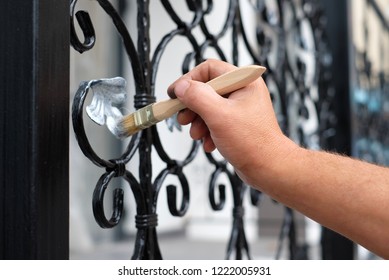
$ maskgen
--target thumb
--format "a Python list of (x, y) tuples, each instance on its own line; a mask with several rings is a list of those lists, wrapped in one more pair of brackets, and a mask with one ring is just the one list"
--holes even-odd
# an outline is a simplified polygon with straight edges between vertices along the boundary
[(211, 86), (205, 83), (197, 81), (191, 80), (179, 80), (175, 85), (173, 89), (174, 93), (179, 100), (188, 108), (196, 113), (201, 116), (205, 122), (210, 116), (214, 115), (218, 108), (224, 108), (220, 106), (222, 106), (226, 100), (218, 94), (216, 92)]

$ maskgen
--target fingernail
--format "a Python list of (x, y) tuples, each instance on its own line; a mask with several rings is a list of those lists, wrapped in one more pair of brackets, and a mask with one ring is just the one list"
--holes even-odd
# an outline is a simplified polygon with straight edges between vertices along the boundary
[(189, 87), (190, 83), (189, 82), (185, 80), (180, 80), (182, 81), (178, 81), (173, 90), (175, 94), (178, 97), (183, 97), (186, 91)]

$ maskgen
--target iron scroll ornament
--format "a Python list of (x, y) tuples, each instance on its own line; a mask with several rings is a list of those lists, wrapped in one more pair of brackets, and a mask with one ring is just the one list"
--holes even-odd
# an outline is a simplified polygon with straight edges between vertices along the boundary
[[(254, 63), (266, 66), (268, 71), (265, 77), (272, 95), (279, 122), (284, 132), (303, 145), (315, 148), (326, 145), (326, 141), (333, 136), (331, 126), (335, 119), (331, 111), (331, 94), (327, 87), (329, 78), (327, 70), (330, 59), (322, 59), (328, 57), (323, 30), (323, 17), (315, 1), (289, 0), (280, 0), (271, 2), (256, 0), (246, 0), (257, 15), (256, 37), (254, 42), (250, 41), (241, 10), (241, 1), (230, 0), (224, 24), (220, 30), (213, 32), (208, 27), (206, 18), (211, 15), (213, 8), (213, 1), (187, 0), (186, 4), (193, 17), (187, 21), (181, 18), (170, 1), (161, 0), (162, 6), (177, 27), (162, 37), (155, 50), (154, 54), (150, 57), (150, 26), (149, 1), (137, 1), (138, 17), (138, 42), (136, 47), (121, 17), (108, 0), (96, 0), (102, 9), (110, 16), (122, 40), (133, 71), (135, 87), (134, 108), (138, 109), (156, 101), (154, 90), (160, 60), (168, 44), (177, 36), (186, 38), (193, 49), (186, 55), (182, 64), (182, 73), (188, 72), (191, 67), (203, 61), (207, 50), (213, 49), (221, 60), (227, 60), (227, 56), (222, 47), (220, 40), (232, 29), (232, 64), (239, 65), (239, 40), (241, 40)], [(74, 130), (81, 150), (94, 164), (106, 170), (97, 183), (93, 197), (93, 208), (96, 221), (101, 227), (110, 228), (119, 223), (123, 207), (123, 192), (120, 188), (114, 191), (113, 215), (108, 220), (104, 213), (103, 200), (105, 192), (114, 177), (122, 177), (130, 186), (135, 198), (137, 208), (136, 221), (137, 233), (133, 259), (162, 259), (158, 244), (156, 229), (158, 222), (156, 208), (159, 191), (168, 175), (176, 176), (180, 183), (183, 197), (179, 208), (176, 204), (176, 186), (167, 185), (168, 204), (171, 213), (176, 216), (184, 216), (189, 204), (189, 185), (183, 170), (198, 154), (200, 142), (194, 140), (190, 150), (185, 159), (181, 161), (173, 159), (168, 155), (163, 146), (156, 126), (140, 132), (132, 137), (123, 155), (116, 159), (104, 160), (95, 153), (88, 140), (83, 123), (83, 109), (86, 96), (92, 87), (103, 83), (102, 79), (81, 83), (74, 100), (72, 112)], [(245, 252), (247, 258), (251, 258), (243, 226), (244, 210), (242, 200), (248, 188), (234, 172), (228, 169), (225, 160), (216, 160), (212, 154), (207, 154), (208, 161), (216, 168), (210, 178), (209, 195), (211, 206), (215, 211), (223, 208), (225, 199), (225, 186), (217, 183), (221, 174), (226, 174), (234, 196), (233, 224), (226, 257), (230, 259), (235, 248), (237, 260), (243, 258)], [(84, 11), (75, 12), (77, 0), (72, 0), (70, 4), (71, 28), (71, 43), (74, 49), (81, 53), (92, 48), (96, 41), (93, 25), (89, 15)], [(299, 247), (296, 240), (292, 210), (287, 209), (279, 241), (281, 247), (283, 239), (288, 238), (291, 258), (297, 255), (292, 251)], [(166, 166), (152, 183), (151, 179), (152, 165), (151, 156), (152, 146)], [(139, 168), (139, 182), (125, 167), (137, 151), (141, 160)], [(259, 205), (261, 194), (250, 189), (251, 200), (254, 205)], [(84, 36), (84, 42), (79, 39), (74, 26), (76, 17)], [(204, 39), (199, 40), (193, 35), (196, 28), (204, 34)], [(312, 45), (306, 44), (302, 37), (308, 30)], [(305, 78), (312, 67), (316, 70), (310, 80)], [(294, 54), (290, 49), (300, 49), (299, 55)], [(217, 187), (219, 191), (219, 199), (215, 197)], [(327, 135), (324, 140), (317, 135)], [(315, 127), (304, 124), (312, 124), (313, 119)], [(286, 15), (285, 9), (292, 11)], [(289, 48), (285, 38), (289, 38), (289, 44)], [(320, 124), (316, 122), (320, 115)], [(308, 56), (312, 59), (304, 60)], [(294, 118), (298, 121), (289, 121)]]
[[(179, 161), (171, 159), (163, 149), (156, 126), (139, 133), (132, 138), (125, 153), (118, 159), (105, 160), (97, 156), (90, 144), (86, 135), (83, 123), (83, 113), (84, 102), (90, 88), (101, 86), (105, 79), (81, 83), (74, 100), (73, 107), (73, 125), (77, 140), (82, 151), (97, 166), (105, 168), (106, 172), (99, 179), (93, 195), (93, 210), (96, 221), (102, 228), (111, 228), (119, 223), (123, 208), (123, 192), (120, 188), (115, 190), (114, 197), (113, 213), (110, 219), (105, 218), (103, 203), (105, 192), (112, 178), (121, 176), (130, 185), (137, 204), (136, 226), (138, 230), (132, 259), (162, 259), (158, 244), (156, 231), (157, 221), (156, 207), (159, 190), (168, 174), (177, 176), (181, 184), (183, 196), (181, 206), (176, 207), (176, 187), (172, 185), (167, 186), (168, 203), (170, 212), (176, 216), (183, 216), (188, 208), (189, 198), (189, 187), (186, 177), (183, 172), (183, 167), (191, 162), (197, 153), (200, 145), (199, 141), (194, 141), (191, 149), (185, 160)], [(139, 35), (139, 40), (143, 41), (141, 51), (134, 53), (135, 47), (118, 14), (113, 8), (108, 1), (98, 1), (105, 11), (109, 14), (122, 37), (128, 55), (134, 69), (150, 69), (147, 61), (142, 65), (138, 57), (142, 57), (147, 49), (147, 36)], [(199, 64), (202, 60), (198, 54), (203, 52), (207, 43), (201, 48), (190, 34), (190, 29), (199, 24), (201, 17), (204, 13), (198, 6), (189, 5), (191, 9), (195, 9), (195, 16), (191, 27), (180, 20), (175, 19), (179, 27), (177, 32), (173, 32), (162, 40), (157, 49), (152, 64), (157, 64), (164, 46), (175, 34), (185, 34), (191, 42), (195, 51), (187, 56), (184, 62), (183, 69), (188, 69), (191, 60), (195, 59)], [(145, 82), (151, 78), (154, 82), (156, 73), (155, 68), (151, 71), (135, 71), (139, 77), (134, 77), (136, 85), (135, 108), (142, 107), (156, 100), (154, 95), (144, 93), (151, 90), (150, 84)], [(165, 169), (161, 171), (153, 183), (150, 181), (151, 163), (150, 156), (151, 146), (154, 146), (159, 156), (167, 165)], [(85, 42), (95, 42), (93, 27), (89, 15), (83, 11), (79, 11), (77, 16), (81, 29), (85, 28), (84, 35), (91, 38), (85, 38)], [(125, 169), (125, 164), (129, 162), (137, 150), (142, 158), (140, 169), (140, 182), (136, 181), (135, 177)], [(239, 226), (237, 232), (234, 228), (227, 255), (230, 256), (233, 247), (237, 247), (237, 257), (241, 256), (239, 246), (241, 238), (235, 238), (235, 232), (239, 233), (238, 236), (245, 236), (243, 227)], [(91, 43), (83, 43), (77, 38), (77, 34), (72, 32), (72, 41), (73, 47), (80, 52), (86, 51), (91, 48)], [(72, 24), (74, 24), (73, 17), (76, 1), (71, 1)], [(235, 215), (240, 222), (235, 224), (242, 225), (243, 211), (238, 211), (241, 215)], [(164, 6), (168, 9), (172, 8), (168, 1), (163, 1)], [(139, 5), (140, 9), (145, 8), (144, 1)], [(212, 188), (216, 180), (210, 182)], [(238, 177), (234, 174), (234, 182)], [(142, 20), (147, 26), (147, 20)], [(243, 248), (249, 248), (246, 243)], [(221, 204), (225, 198), (221, 197)], [(143, 26), (139, 29), (148, 28)]]
[[(113, 213), (110, 219), (107, 219), (104, 212), (104, 194), (109, 185), (110, 181), (115, 177), (121, 177), (129, 184), (134, 195), (137, 206), (136, 225), (138, 230), (137, 235), (137, 240), (133, 259), (160, 259), (161, 255), (158, 245), (156, 231), (158, 220), (156, 209), (158, 194), (165, 178), (169, 175), (174, 175), (178, 177), (181, 184), (183, 196), (181, 205), (177, 208), (176, 201), (177, 192), (175, 186), (169, 184), (167, 188), (168, 204), (171, 214), (175, 216), (183, 216), (188, 208), (189, 198), (189, 186), (186, 178), (183, 172), (183, 167), (191, 162), (199, 146), (197, 142), (193, 144), (192, 148), (184, 161), (177, 161), (171, 160), (166, 154), (160, 153), (161, 157), (167, 164), (166, 168), (161, 171), (150, 188), (144, 188), (136, 179), (130, 171), (126, 170), (125, 164), (129, 162), (140, 147), (142, 132), (132, 137), (127, 149), (122, 156), (116, 159), (104, 160), (95, 153), (87, 138), (84, 127), (83, 116), (83, 109), (85, 100), (90, 89), (97, 91), (106, 80), (95, 80), (81, 83), (77, 92), (73, 103), (72, 114), (73, 126), (77, 140), (82, 151), (95, 165), (106, 169), (106, 172), (101, 176), (96, 185), (93, 195), (93, 212), (97, 223), (103, 228), (112, 228), (118, 224), (122, 215), (123, 207), (123, 190), (118, 188), (114, 192)], [(156, 141), (155, 147), (161, 147), (161, 143)], [(156, 134), (156, 128), (152, 128)]]

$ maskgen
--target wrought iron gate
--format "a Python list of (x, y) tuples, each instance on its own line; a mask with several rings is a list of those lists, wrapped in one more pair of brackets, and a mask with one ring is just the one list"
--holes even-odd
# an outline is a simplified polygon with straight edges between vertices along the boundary
[[(150, 52), (149, 15), (149, 0), (137, 1), (137, 17), (138, 38), (135, 44), (119, 14), (108, 0), (97, 0), (101, 7), (112, 20), (122, 39), (133, 71), (136, 89), (134, 108), (140, 108), (155, 101), (155, 86), (159, 62), (166, 47), (174, 37), (185, 38), (191, 47), (182, 63), (182, 73), (208, 57), (207, 50), (212, 49), (218, 58), (239, 65), (242, 47), (250, 54), (252, 63), (264, 65), (269, 69), (266, 79), (272, 94), (280, 124), (285, 132), (296, 141), (311, 148), (334, 149), (341, 152), (386, 164), (387, 156), (386, 120), (387, 112), (388, 66), (384, 63), (377, 68), (367, 46), (354, 50), (359, 63), (350, 69), (349, 52), (348, 1), (280, 0), (230, 0), (223, 28), (215, 33), (207, 24), (206, 18), (212, 13), (215, 1), (189, 0), (185, 2), (191, 15), (191, 19), (181, 18), (172, 1), (160, 0), (161, 5), (177, 27), (165, 35), (154, 53)], [(79, 52), (88, 51), (97, 42), (93, 25), (86, 11), (76, 11), (77, 0), (70, 0), (70, 19), (68, 1), (0, 1), (0, 25), (3, 31), (3, 38), (0, 42), (0, 69), (2, 101), (0, 119), (4, 134), (0, 142), (0, 205), (0, 259), (65, 259), (69, 257), (68, 154), (68, 88), (69, 60), (68, 41)], [(176, 186), (168, 185), (168, 202), (171, 213), (178, 216), (184, 215), (190, 200), (190, 188), (184, 169), (202, 151), (196, 141), (184, 160), (178, 160), (166, 154), (156, 126), (134, 136), (121, 156), (113, 159), (102, 159), (93, 149), (83, 128), (83, 103), (88, 92), (88, 83), (81, 85), (73, 105), (73, 125), (82, 150), (93, 163), (104, 169), (97, 183), (93, 201), (96, 222), (103, 227), (114, 227), (120, 220), (123, 205), (122, 190), (115, 190), (114, 211), (112, 217), (107, 218), (103, 210), (103, 197), (113, 177), (122, 177), (129, 184), (137, 200), (136, 226), (138, 231), (133, 259), (162, 258), (157, 239), (157, 227), (156, 198), (167, 176), (177, 176), (182, 192), (181, 205), (176, 205)], [(242, 194), (253, 191), (244, 185), (226, 163), (210, 154), (207, 159), (215, 167), (209, 185), (210, 201), (215, 211), (223, 206), (225, 186), (218, 185), (217, 178), (223, 174), (228, 177), (234, 194), (233, 224), (226, 258), (250, 258), (250, 252), (245, 236)], [(353, 258), (353, 243), (324, 228), (322, 240), (323, 258)], [(289, 258), (307, 258), (302, 244), (297, 243), (293, 210), (287, 208), (283, 226), (280, 232), (280, 247), (284, 238), (289, 241)], [(378, 44), (384, 58), (387, 52), (388, 24), (378, 0), (365, 0), (367, 17), (376, 19), (381, 31), (382, 39)], [(242, 5), (249, 5), (256, 15), (255, 40), (250, 39), (242, 11)], [(151, 154), (154, 149), (165, 165), (155, 180), (151, 180)], [(139, 180), (125, 167), (137, 152), (140, 156)], [(231, 34), (231, 53), (227, 54), (221, 40)], [(82, 41), (75, 35), (75, 16), (85, 37)], [(252, 192), (251, 198), (254, 204), (261, 206), (261, 194)], [(364, 24), (365, 40), (373, 34)], [(194, 29), (202, 33), (201, 40), (193, 34)], [(354, 121), (350, 132), (350, 115)], [(353, 75), (359, 79), (348, 82)], [(347, 93), (351, 93), (352, 106)], [(214, 197), (218, 189), (220, 197)], [(121, 6), (127, 1), (119, 0)]]
[[(335, 136), (334, 129), (335, 115), (332, 109), (333, 91), (329, 82), (331, 78), (330, 68), (332, 59), (331, 54), (326, 44), (325, 19), (317, 1), (246, 1), (256, 16), (255, 42), (250, 42), (248, 34), (252, 29), (247, 29), (241, 9), (242, 1), (230, 0), (222, 29), (214, 33), (207, 23), (206, 17), (211, 14), (213, 9), (213, 1), (186, 1), (187, 7), (193, 16), (188, 20), (182, 18), (170, 1), (161, 1), (162, 6), (176, 26), (172, 31), (164, 35), (154, 52), (150, 51), (150, 22), (149, 1), (137, 1), (137, 8), (137, 46), (133, 41), (118, 11), (106, 0), (97, 0), (101, 7), (111, 18), (122, 39), (133, 71), (136, 91), (134, 98), (134, 108), (138, 109), (156, 101), (154, 90), (161, 58), (166, 48), (173, 39), (179, 36), (186, 39), (191, 47), (182, 63), (182, 73), (187, 72), (191, 66), (199, 63), (207, 58), (206, 54), (209, 49), (213, 49), (221, 61), (233, 57), (231, 63), (239, 65), (241, 43), (250, 55), (253, 64), (265, 65), (268, 69), (265, 79), (269, 85), (280, 124), (285, 133), (302, 145), (315, 149), (326, 146), (328, 139)], [(119, 223), (123, 209), (123, 190), (116, 188), (114, 196), (113, 215), (107, 218), (104, 212), (104, 195), (112, 178), (121, 177), (129, 184), (136, 200), (137, 209), (135, 224), (138, 229), (133, 257), (135, 259), (161, 259), (162, 255), (158, 246), (157, 231), (158, 217), (156, 210), (158, 195), (166, 177), (169, 175), (178, 176), (182, 191), (181, 205), (176, 205), (176, 186), (167, 185), (168, 203), (171, 214), (177, 216), (183, 216), (187, 210), (190, 197), (188, 180), (183, 170), (196, 156), (199, 152), (199, 141), (194, 141), (189, 153), (183, 161), (169, 157), (163, 146), (156, 126), (134, 135), (121, 157), (107, 160), (99, 157), (90, 144), (83, 125), (84, 102), (89, 91), (93, 91), (95, 96), (111, 83), (111, 89), (117, 91), (118, 84), (112, 80), (85, 81), (80, 85), (73, 104), (73, 125), (77, 139), (82, 151), (94, 164), (105, 169), (96, 186), (93, 197), (93, 208), (96, 221), (102, 227), (111, 228)], [(261, 194), (249, 188), (242, 182), (224, 160), (218, 160), (211, 154), (207, 154), (208, 161), (215, 166), (209, 183), (209, 197), (213, 210), (222, 209), (225, 199), (225, 185), (217, 185), (217, 181), (221, 174), (227, 175), (234, 196), (233, 223), (226, 258), (232, 258), (234, 251), (237, 259), (250, 258), (249, 246), (245, 235), (243, 197), (250, 190), (252, 203), (259, 206)], [(72, 25), (76, 16), (84, 35), (83, 42), (78, 38), (73, 24), (71, 40), (73, 48), (80, 52), (89, 51), (96, 41), (93, 25), (86, 11), (76, 11), (77, 0), (71, 1)], [(290, 259), (307, 258), (306, 246), (297, 242), (293, 209), (287, 209), (279, 238), (279, 247), (275, 258), (279, 258), (284, 238), (289, 241), (289, 255)], [(152, 147), (166, 165), (153, 182), (151, 155)], [(138, 151), (140, 159), (139, 182), (125, 166)], [(228, 32), (232, 32), (231, 41), (232, 47), (231, 54), (226, 53), (221, 42)], [(94, 101), (94, 107), (101, 111), (102, 101)], [(197, 29), (202, 33), (204, 39), (199, 39), (194, 34)], [(216, 187), (221, 197), (215, 199)], [(167, 124), (174, 128), (174, 119)]]

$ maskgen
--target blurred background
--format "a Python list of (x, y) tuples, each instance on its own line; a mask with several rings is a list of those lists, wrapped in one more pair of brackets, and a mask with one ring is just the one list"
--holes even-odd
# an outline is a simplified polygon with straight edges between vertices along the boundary
[[(313, 149), (330, 149), (385, 165), (389, 163), (388, 111), (389, 39), (388, 32), (389, 0), (319, 1), (287, 0), (283, 1), (267, 0), (257, 1), (241, 0), (239, 4), (242, 26), (245, 32), (229, 28), (217, 41), (223, 52), (223, 58), (216, 47), (207, 47), (202, 58), (218, 58), (240, 65), (258, 63), (267, 66), (270, 71), (266, 77), (281, 125), (294, 141)], [(221, 211), (213, 211), (208, 198), (210, 178), (214, 168), (201, 148), (191, 163), (184, 169), (190, 188), (189, 208), (183, 217), (172, 217), (167, 202), (166, 185), (180, 185), (176, 176), (167, 176), (159, 193), (157, 207), (158, 219), (157, 234), (162, 257), (166, 259), (224, 259), (232, 227), (233, 196), (228, 177), (223, 175), (218, 178), (218, 184), (226, 185), (226, 203)], [(92, 209), (92, 194), (97, 181), (104, 171), (90, 162), (80, 150), (73, 131), (70, 126), (70, 259), (130, 259), (133, 253), (137, 230), (135, 226), (136, 203), (128, 184), (118, 178), (112, 181), (106, 195), (107, 217), (111, 211), (111, 188), (121, 187), (124, 191), (124, 216), (118, 225), (111, 229), (101, 229), (94, 219)], [(252, 259), (290, 259), (290, 242), (293, 238), (301, 250), (301, 258), (323, 259), (323, 248), (345, 244), (347, 255), (359, 259), (377, 258), (364, 249), (338, 237), (297, 212), (291, 216), (289, 210), (263, 195), (255, 205), (250, 201), (250, 192), (246, 191), (242, 200), (245, 209), (244, 227)], [(134, 111), (135, 82), (132, 68), (112, 20), (96, 1), (79, 0), (76, 10), (85, 10), (90, 14), (96, 34), (96, 44), (92, 49), (81, 54), (71, 49), (70, 89), (72, 99), (81, 81), (121, 76), (126, 79), (128, 96), (125, 107), (125, 113)], [(175, 36), (165, 48), (158, 66), (154, 95), (158, 101), (167, 98), (166, 87), (183, 73), (183, 62), (193, 47), (185, 36)], [(100, 127), (85, 117), (85, 129), (91, 144), (100, 157), (107, 159), (119, 158), (130, 141), (119, 141), (104, 127)], [(150, 55), (154, 53), (164, 36), (178, 27), (165, 8), (168, 1), (149, 1), (149, 17)], [(170, 131), (163, 121), (157, 127), (162, 146), (172, 159), (184, 160), (192, 146), (187, 127)], [(213, 4), (204, 22), (210, 34), (218, 34), (226, 25), (232, 1), (196, 1), (206, 8)], [(112, 4), (121, 15), (134, 42), (137, 42), (139, 34), (138, 1), (112, 0)], [(195, 15), (187, 1), (171, 1), (172, 8), (183, 21), (190, 22)], [(152, 154), (153, 180), (166, 165), (153, 149)], [(141, 159), (137, 153), (125, 167), (138, 179)], [(280, 238), (284, 229), (290, 234), (291, 228), (283, 227), (287, 217), (293, 217), (295, 237)], [(200, 24), (190, 32), (198, 42), (205, 42), (208, 38)], [(331, 243), (332, 238), (341, 243)], [(214, 158), (221, 159), (217, 153)]]

